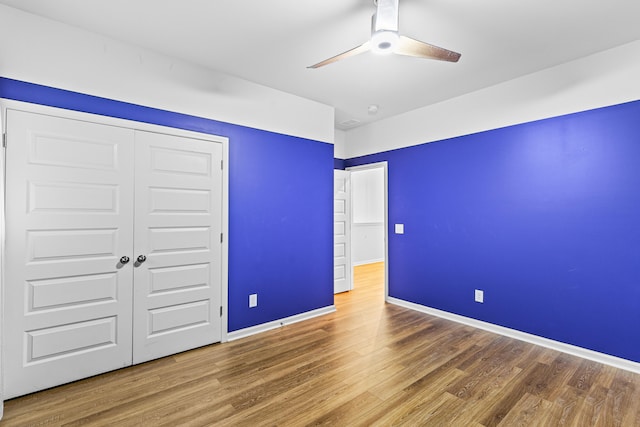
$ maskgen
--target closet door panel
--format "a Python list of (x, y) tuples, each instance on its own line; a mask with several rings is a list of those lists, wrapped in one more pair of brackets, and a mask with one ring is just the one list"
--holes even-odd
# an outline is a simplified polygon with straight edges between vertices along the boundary
[(4, 377), (5, 397), (9, 398), (129, 365), (132, 359), (131, 329), (132, 265), (120, 263), (120, 257), (131, 254), (133, 231), (133, 130), (24, 112), (9, 110), (7, 122), (6, 261), (4, 339)]
[(135, 260), (134, 317), (134, 364), (215, 342), (220, 341), (221, 247), (220, 239), (222, 212), (222, 144), (213, 142), (146, 132), (136, 132), (136, 148), (135, 257), (141, 255), (147, 258), (141, 262)]

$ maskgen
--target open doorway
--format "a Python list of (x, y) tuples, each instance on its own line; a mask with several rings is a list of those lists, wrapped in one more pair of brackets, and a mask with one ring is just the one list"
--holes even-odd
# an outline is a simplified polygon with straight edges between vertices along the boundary
[(351, 272), (378, 270), (384, 268), (385, 300), (388, 294), (387, 271), (387, 211), (387, 162), (371, 164), (346, 169), (350, 172), (351, 211), (350, 232), (351, 254)]

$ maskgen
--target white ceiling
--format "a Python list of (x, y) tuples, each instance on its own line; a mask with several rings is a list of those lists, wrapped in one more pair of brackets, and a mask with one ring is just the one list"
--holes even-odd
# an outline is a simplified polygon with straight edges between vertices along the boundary
[[(452, 63), (397, 56), (379, 56), (367, 53), (317, 69), (306, 67), (361, 44), (370, 37), (370, 19), (375, 10), (373, 0), (0, 0), (4, 4), (108, 36), (116, 39), (336, 107), (336, 127), (345, 128), (341, 123), (354, 119), (363, 124), (454, 97), (616, 46), (640, 39), (640, 0), (400, 0), (400, 33), (463, 54), (459, 63)], [(368, 114), (368, 105), (379, 105), (379, 112), (375, 115)]]

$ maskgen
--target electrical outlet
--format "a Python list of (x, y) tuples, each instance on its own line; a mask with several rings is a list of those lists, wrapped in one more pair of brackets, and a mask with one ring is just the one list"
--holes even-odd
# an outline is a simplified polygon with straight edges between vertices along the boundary
[(252, 308), (257, 306), (258, 304), (257, 294), (250, 294), (249, 297), (249, 307)]
[(404, 234), (404, 224), (395, 224), (395, 234)]
[(475, 292), (475, 302), (482, 303), (484, 302), (484, 292), (485, 291), (476, 289)]

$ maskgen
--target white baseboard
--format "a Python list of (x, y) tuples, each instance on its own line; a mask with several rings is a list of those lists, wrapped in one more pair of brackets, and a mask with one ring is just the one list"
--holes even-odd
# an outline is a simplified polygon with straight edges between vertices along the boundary
[(378, 258), (380, 259), (374, 259), (361, 261), (355, 262), (354, 261), (353, 266), (357, 266), (374, 263), (382, 262), (386, 259), (382, 258)]
[(387, 297), (386, 302), (393, 304), (463, 324), (494, 333), (523, 341), (555, 350), (625, 370), (636, 373), (640, 373), (640, 363), (583, 348), (512, 329), (500, 326), (455, 314), (428, 307), (391, 297)]
[(278, 328), (286, 325), (295, 323), (313, 318), (331, 313), (336, 311), (335, 305), (329, 306), (303, 313), (273, 321), (250, 327), (227, 333), (227, 341), (232, 341), (270, 330)]

